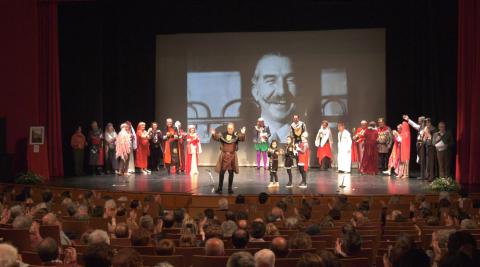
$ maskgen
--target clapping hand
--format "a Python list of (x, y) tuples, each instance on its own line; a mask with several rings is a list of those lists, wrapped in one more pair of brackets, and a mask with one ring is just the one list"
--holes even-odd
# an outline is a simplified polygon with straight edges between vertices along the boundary
[(246, 132), (246, 127), (244, 127), (246, 126), (242, 127), (240, 131), (241, 131), (242, 134), (245, 134)]

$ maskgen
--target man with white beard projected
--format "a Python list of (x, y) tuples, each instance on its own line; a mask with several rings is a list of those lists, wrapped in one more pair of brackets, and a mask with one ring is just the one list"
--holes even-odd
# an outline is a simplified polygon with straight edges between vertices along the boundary
[(297, 97), (298, 91), (295, 79), (291, 59), (279, 53), (270, 53), (262, 56), (257, 63), (252, 82), (252, 88), (251, 92), (255, 101), (260, 108), (260, 115), (264, 120), (266, 125), (269, 125), (271, 134), (270, 140), (276, 139), (283, 143), (286, 142), (286, 137), (288, 136), (290, 127), (289, 120), (294, 112), (296, 107), (295, 98)]

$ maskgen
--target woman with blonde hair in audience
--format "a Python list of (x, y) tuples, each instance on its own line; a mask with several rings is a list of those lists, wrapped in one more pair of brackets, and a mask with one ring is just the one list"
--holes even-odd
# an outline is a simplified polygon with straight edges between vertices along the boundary
[(266, 226), (266, 235), (273, 236), (279, 236), (280, 234), (280, 233), (277, 227), (274, 223), (268, 223)]

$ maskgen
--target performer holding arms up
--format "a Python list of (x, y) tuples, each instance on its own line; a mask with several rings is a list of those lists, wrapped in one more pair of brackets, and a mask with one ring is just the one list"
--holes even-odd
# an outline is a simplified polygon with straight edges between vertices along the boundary
[(260, 167), (260, 163), (263, 156), (263, 162), (264, 168), (266, 171), (267, 167), (267, 158), (268, 142), (270, 135), (271, 137), (270, 130), (267, 124), (266, 126), (263, 118), (259, 118), (256, 125), (255, 126), (255, 131), (254, 146), (256, 151), (257, 161), (257, 168), (259, 171)]
[(351, 152), (352, 142), (350, 133), (345, 129), (345, 125), (342, 121), (337, 124), (338, 132), (338, 172), (346, 173), (350, 173), (351, 169), (351, 157), (352, 159)]
[(211, 130), (212, 139), (221, 143), (220, 150), (221, 151), (216, 165), (216, 170), (219, 174), (219, 184), (216, 193), (221, 194), (223, 189), (223, 184), (225, 172), (229, 172), (228, 183), (228, 193), (233, 194), (232, 186), (233, 184), (234, 173), (239, 173), (238, 160), (236, 152), (238, 149), (238, 143), (245, 140), (245, 134), (246, 128), (244, 127), (241, 128), (240, 133), (234, 132), (234, 123), (229, 123), (227, 126), (227, 131), (223, 133), (218, 133), (214, 131), (216, 130)]
[(321, 127), (318, 132), (316, 137), (315, 144), (318, 148), (317, 152), (317, 156), (320, 166), (320, 170), (327, 170), (330, 168), (332, 159), (331, 144), (333, 142), (331, 132), (328, 126), (328, 121), (324, 120), (322, 123)]
[(302, 182), (300, 183), (299, 188), (307, 188), (307, 184), (306, 179), (307, 174), (309, 165), (309, 161), (310, 151), (308, 143), (308, 132), (304, 132), (301, 136), (301, 142), (298, 144), (296, 144), (296, 150), (298, 153), (298, 168), (302, 178)]
[(278, 172), (278, 167), (279, 155), (283, 153), (282, 152), (281, 149), (279, 149), (277, 140), (272, 140), (272, 141), (269, 148), (268, 149), (269, 164), (270, 176), (270, 182), (268, 186), (269, 187), (279, 187), (278, 177), (277, 170)]
[(178, 175), (179, 171), (179, 136), (176, 130), (173, 126), (173, 121), (170, 117), (166, 121), (166, 128), (165, 133), (163, 137), (164, 143), (164, 164), (168, 174), (172, 173), (171, 172), (171, 166), (175, 167), (175, 171)]
[(286, 184), (286, 188), (290, 188), (293, 186), (292, 183), (292, 172), (291, 170), (294, 163), (294, 158), (296, 157), (297, 153), (293, 139), (291, 136), (287, 136), (287, 139), (284, 153), (284, 166), (287, 172), (289, 180), (287, 186)]
[(198, 175), (198, 154), (202, 153), (202, 150), (200, 140), (198, 134), (196, 133), (196, 129), (194, 125), (189, 125), (188, 128), (188, 133), (186, 137), (187, 153), (186, 158), (185, 173), (191, 175)]

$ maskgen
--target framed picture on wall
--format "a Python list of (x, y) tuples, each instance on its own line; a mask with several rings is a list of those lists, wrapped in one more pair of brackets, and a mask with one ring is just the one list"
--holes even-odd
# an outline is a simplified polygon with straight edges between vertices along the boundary
[(45, 131), (44, 126), (31, 126), (30, 129), (29, 139), (29, 143), (32, 145), (39, 145), (44, 144)]

